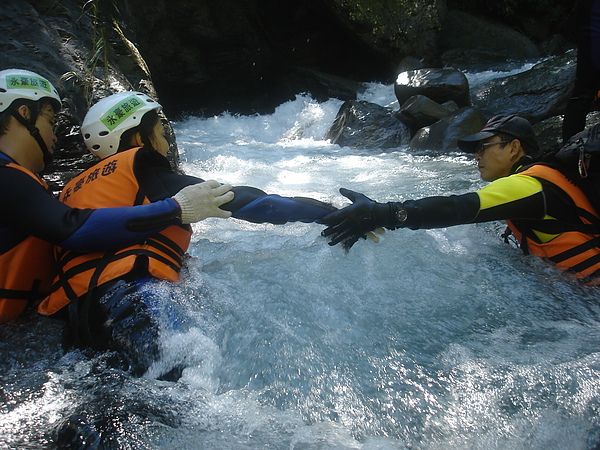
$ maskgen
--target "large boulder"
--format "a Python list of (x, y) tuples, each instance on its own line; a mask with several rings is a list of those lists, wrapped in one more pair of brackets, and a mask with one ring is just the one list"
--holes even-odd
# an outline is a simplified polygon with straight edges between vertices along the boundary
[(531, 69), (515, 75), (495, 79), (477, 86), (471, 90), (472, 105), (488, 118), (500, 114), (517, 114), (535, 123), (553, 116), (563, 114), (568, 99), (574, 82), (576, 65), (576, 58), (575, 51), (570, 51), (563, 55), (548, 60), (536, 65)]
[(358, 148), (383, 149), (396, 148), (408, 144), (411, 136), (409, 128), (397, 119), (393, 110), (369, 102), (352, 100), (343, 103), (332, 125), (323, 138), (337, 145)]
[(409, 146), (409, 150), (414, 151), (431, 150), (429, 151), (447, 152), (458, 151), (457, 140), (477, 132), (483, 128), (485, 121), (483, 117), (472, 107), (463, 107), (430, 126), (420, 129), (411, 140)]
[(449, 101), (453, 101), (460, 107), (468, 106), (470, 104), (469, 93), (469, 84), (467, 78), (461, 71), (450, 68), (429, 68), (403, 72), (399, 74), (396, 80), (394, 88), (395, 95), (401, 106), (411, 97), (418, 95), (423, 95), (440, 104)]

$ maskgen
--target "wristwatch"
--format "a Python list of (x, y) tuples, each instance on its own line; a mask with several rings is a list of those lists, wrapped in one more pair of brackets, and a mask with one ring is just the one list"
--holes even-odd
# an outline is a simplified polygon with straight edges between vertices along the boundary
[(408, 214), (406, 210), (402, 208), (401, 208), (396, 211), (395, 216), (396, 221), (398, 224), (402, 224), (407, 220)]
[(389, 202), (391, 215), (389, 217), (392, 223), (392, 225), (386, 228), (393, 229), (399, 227), (403, 227), (405, 222), (408, 216), (407, 210), (403, 206), (402, 202)]

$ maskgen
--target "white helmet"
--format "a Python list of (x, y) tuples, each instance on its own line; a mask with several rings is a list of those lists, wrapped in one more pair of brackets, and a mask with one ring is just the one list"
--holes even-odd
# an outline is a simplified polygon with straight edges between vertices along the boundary
[(45, 78), (31, 71), (19, 69), (8, 69), (0, 71), (0, 112), (7, 110), (14, 100), (23, 99), (37, 101), (43, 98), (48, 98), (57, 112), (62, 106), (59, 94), (53, 85)]
[(84, 118), (81, 129), (85, 144), (90, 152), (102, 159), (115, 154), (118, 150), (122, 134), (126, 131), (139, 125), (145, 113), (152, 110), (158, 110), (162, 108), (160, 104), (145, 94), (133, 90), (114, 94), (101, 100), (92, 106)]

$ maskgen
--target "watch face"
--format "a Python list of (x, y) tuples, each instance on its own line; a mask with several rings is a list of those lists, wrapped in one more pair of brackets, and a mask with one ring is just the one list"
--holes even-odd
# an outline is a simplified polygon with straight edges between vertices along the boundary
[(399, 222), (403, 222), (406, 221), (407, 217), (407, 211), (403, 209), (401, 209), (396, 212), (396, 217)]

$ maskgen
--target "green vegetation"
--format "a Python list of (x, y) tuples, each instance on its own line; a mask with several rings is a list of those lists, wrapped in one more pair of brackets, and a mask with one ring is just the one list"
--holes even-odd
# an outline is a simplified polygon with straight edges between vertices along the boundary
[[(109, 68), (108, 41), (106, 28), (104, 22), (101, 18), (101, 8), (100, 3), (107, 3), (100, 0), (87, 0), (82, 7), (82, 13), (80, 19), (86, 16), (90, 18), (92, 25), (92, 48), (88, 57), (84, 62), (84, 73), (80, 75), (72, 71), (62, 75), (61, 80), (72, 80), (81, 85), (86, 102), (90, 107), (93, 100), (94, 89), (96, 79), (107, 85), (109, 81)], [(97, 69), (102, 69), (98, 77)], [(114, 3), (108, 6), (115, 7)]]

